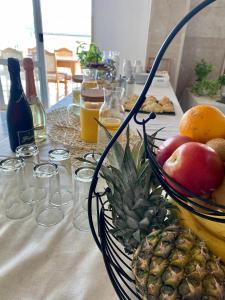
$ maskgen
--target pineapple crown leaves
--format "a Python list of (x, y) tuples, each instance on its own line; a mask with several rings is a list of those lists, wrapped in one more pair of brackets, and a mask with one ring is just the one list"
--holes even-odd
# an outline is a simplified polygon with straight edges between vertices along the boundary
[[(129, 126), (127, 126), (126, 135), (126, 142), (125, 149), (117, 140), (112, 146), (110, 150), (114, 154), (107, 157), (109, 161), (109, 166), (102, 165), (100, 171), (101, 176), (105, 179), (109, 188), (106, 192), (107, 197), (112, 214), (112, 220), (114, 227), (110, 231), (118, 241), (122, 243), (126, 251), (131, 253), (135, 250), (142, 239), (151, 232), (154, 228), (159, 229), (166, 227), (167, 225), (175, 223), (176, 217), (176, 209), (163, 196), (163, 191), (150, 167), (149, 163), (145, 157), (145, 149), (143, 139), (139, 133), (139, 139), (131, 149), (130, 143), (130, 133)], [(158, 131), (147, 137), (150, 149), (153, 149)], [(113, 137), (104, 126), (98, 121), (96, 122), (104, 129), (108, 142)]]
[[(110, 188), (107, 192), (107, 196), (112, 212), (113, 223), (114, 227), (111, 232), (118, 241), (122, 243), (128, 253), (132, 253), (137, 247), (141, 240), (150, 233), (153, 228), (161, 229), (176, 221), (176, 209), (162, 195), (163, 191), (151, 169), (148, 162), (145, 157), (145, 149), (143, 139), (139, 133), (139, 139), (131, 149), (130, 142), (130, 132), (128, 126), (126, 132), (126, 141), (125, 150), (117, 140), (112, 147), (114, 154), (113, 161), (110, 161), (110, 168), (102, 166), (101, 172), (107, 183)], [(150, 148), (153, 149), (158, 130), (152, 135), (147, 137)], [(111, 134), (99, 123), (104, 129), (109, 140), (112, 138)]]

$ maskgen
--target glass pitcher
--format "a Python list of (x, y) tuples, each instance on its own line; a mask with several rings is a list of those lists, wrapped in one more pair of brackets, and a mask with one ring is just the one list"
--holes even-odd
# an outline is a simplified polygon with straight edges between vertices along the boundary
[(82, 96), (85, 92), (86, 91), (92, 89), (96, 89), (98, 88), (98, 84), (97, 80), (98, 72), (96, 69), (83, 69), (83, 78), (81, 83), (79, 79), (78, 79), (74, 77), (72, 80), (72, 104), (69, 104), (67, 108), (67, 113), (68, 121), (70, 126), (73, 127), (75, 122), (74, 122), (80, 114), (80, 107), (81, 103), (80, 103)]
[[(102, 125), (108, 130), (111, 135), (114, 135), (122, 123), (124, 119), (125, 115), (124, 107), (123, 106), (122, 101), (124, 93), (124, 88), (118, 87), (114, 89), (103, 89), (104, 97), (104, 102), (101, 107), (99, 113), (99, 120)], [(98, 149), (101, 153), (105, 147), (108, 143), (107, 136), (106, 138), (105, 130), (100, 126), (98, 126)]]
[(83, 69), (83, 79), (81, 89), (81, 93), (82, 95), (82, 91), (92, 89), (98, 88), (97, 78), (98, 74), (98, 73), (97, 69)]
[(98, 121), (99, 117), (99, 110), (103, 102), (104, 96), (103, 98), (103, 93), (102, 89), (92, 89), (88, 90), (83, 90), (82, 93), (80, 108), (80, 120), (81, 134), (81, 138), (84, 142), (91, 143), (97, 143), (98, 128), (98, 124), (96, 120), (97, 119)]

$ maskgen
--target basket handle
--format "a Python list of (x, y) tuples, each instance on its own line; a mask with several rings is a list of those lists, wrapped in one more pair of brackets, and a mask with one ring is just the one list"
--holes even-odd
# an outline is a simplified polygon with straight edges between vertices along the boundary
[(101, 244), (94, 227), (92, 216), (92, 196), (95, 190), (98, 178), (98, 174), (100, 170), (102, 164), (105, 158), (115, 142), (122, 132), (134, 115), (138, 113), (146, 97), (146, 93), (147, 93), (163, 56), (168, 47), (176, 35), (189, 21), (191, 19), (198, 13), (206, 7), (217, 0), (205, 0), (195, 7), (183, 17), (171, 31), (168, 35), (164, 41), (157, 54), (143, 89), (136, 103), (121, 125), (108, 144), (102, 154), (96, 167), (91, 184), (89, 192), (88, 201), (88, 215), (90, 227), (93, 237), (96, 243), (101, 251)]

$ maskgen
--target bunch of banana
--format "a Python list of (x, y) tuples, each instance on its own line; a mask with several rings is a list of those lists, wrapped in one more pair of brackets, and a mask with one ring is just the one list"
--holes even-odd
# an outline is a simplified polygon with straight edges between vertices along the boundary
[(181, 221), (183, 225), (191, 229), (201, 240), (205, 241), (207, 245), (210, 249), (216, 256), (220, 257), (223, 262), (225, 262), (225, 224), (207, 220), (203, 218), (193, 214), (188, 211), (180, 206), (179, 205), (180, 217)]

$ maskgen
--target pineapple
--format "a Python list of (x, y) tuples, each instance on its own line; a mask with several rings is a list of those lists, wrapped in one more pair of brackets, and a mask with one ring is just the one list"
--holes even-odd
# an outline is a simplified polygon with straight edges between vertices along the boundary
[[(110, 231), (116, 239), (124, 245), (126, 252), (131, 253), (137, 248), (141, 240), (154, 228), (164, 228), (173, 222), (176, 209), (168, 202), (166, 202), (162, 193), (162, 189), (151, 170), (148, 162), (144, 157), (144, 146), (142, 137), (137, 141), (131, 149), (130, 144), (130, 135), (128, 126), (126, 137), (126, 143), (125, 150), (117, 140), (111, 150), (111, 154), (108, 158), (110, 164), (107, 168), (104, 164), (101, 168), (101, 173), (108, 185), (110, 189), (107, 190), (107, 196), (112, 214), (114, 228)], [(151, 144), (153, 146), (156, 133), (148, 137)], [(106, 131), (110, 140), (110, 134)]]
[(175, 300), (179, 299), (196, 300), (200, 299), (211, 300), (221, 300), (225, 299), (225, 265), (216, 257), (212, 254), (203, 241), (202, 241), (188, 229), (175, 224), (169, 226), (162, 230), (154, 230), (147, 236), (143, 239), (138, 248), (134, 254), (132, 264), (132, 269), (135, 279), (137, 289), (143, 300)]

